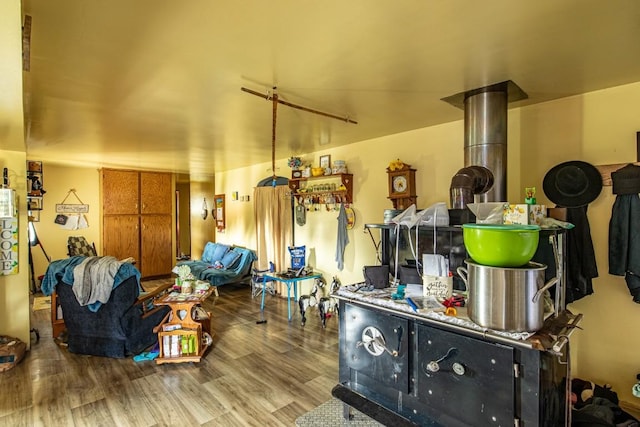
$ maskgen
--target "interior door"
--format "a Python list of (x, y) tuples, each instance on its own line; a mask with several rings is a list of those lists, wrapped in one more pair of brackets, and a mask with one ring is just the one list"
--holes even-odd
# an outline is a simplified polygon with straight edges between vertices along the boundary
[(190, 206), (190, 184), (187, 175), (186, 182), (178, 182), (181, 177), (179, 174), (176, 178), (176, 193), (175, 208), (176, 226), (176, 259), (189, 259), (191, 254), (191, 225), (190, 221), (191, 217)]

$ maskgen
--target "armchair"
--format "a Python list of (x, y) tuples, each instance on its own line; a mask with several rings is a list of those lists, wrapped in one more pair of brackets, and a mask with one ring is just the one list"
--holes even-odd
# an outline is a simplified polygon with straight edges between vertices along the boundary
[[(118, 270), (108, 301), (100, 304), (81, 305), (73, 289), (73, 270), (86, 257), (73, 257), (71, 258), (52, 262), (43, 281), (43, 294), (47, 290), (53, 291), (54, 286), (62, 312), (67, 331), (67, 342), (69, 351), (75, 353), (120, 358), (139, 353), (157, 341), (157, 336), (152, 329), (160, 323), (169, 310), (169, 307), (153, 307), (153, 299), (170, 287), (170, 282), (151, 293), (140, 295), (139, 272), (131, 263), (123, 263)], [(56, 283), (51, 283), (53, 278)]]

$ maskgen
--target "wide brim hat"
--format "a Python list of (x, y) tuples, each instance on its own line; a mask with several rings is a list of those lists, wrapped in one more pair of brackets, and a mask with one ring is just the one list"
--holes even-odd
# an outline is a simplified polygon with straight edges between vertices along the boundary
[(548, 171), (543, 180), (543, 190), (548, 199), (560, 207), (569, 207), (567, 208), (579, 207), (587, 205), (596, 199), (602, 190), (602, 176), (598, 169), (594, 166), (586, 162), (580, 161), (569, 161), (559, 164)]

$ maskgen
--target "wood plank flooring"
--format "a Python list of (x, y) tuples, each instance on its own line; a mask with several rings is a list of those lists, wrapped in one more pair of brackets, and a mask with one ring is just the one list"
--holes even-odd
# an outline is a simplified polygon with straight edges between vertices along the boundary
[(214, 342), (200, 363), (167, 364), (157, 365), (152, 361), (134, 362), (132, 358), (114, 359), (73, 354), (55, 343), (51, 335), (50, 310), (32, 311), (32, 327), (39, 329), (40, 341), (33, 339), (31, 349), (17, 367), (0, 374), (0, 426), (267, 426), (293, 426), (299, 416), (330, 399), (330, 390), (338, 381), (338, 319), (334, 316), (327, 320), (326, 329), (322, 329), (316, 307), (310, 308), (305, 327), (301, 326), (297, 304), (291, 304), (295, 314), (291, 323), (287, 321), (287, 299), (267, 295), (264, 316), (268, 323), (256, 324), (261, 318), (259, 297), (252, 299), (247, 285), (226, 285), (219, 288), (220, 295), (210, 297), (204, 305), (212, 314), (212, 329), (215, 333)]

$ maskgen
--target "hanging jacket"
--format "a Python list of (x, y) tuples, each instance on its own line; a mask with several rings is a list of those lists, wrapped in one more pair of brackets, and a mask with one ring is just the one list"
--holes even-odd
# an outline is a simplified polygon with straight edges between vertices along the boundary
[(569, 303), (582, 298), (593, 293), (592, 279), (598, 277), (598, 273), (592, 239), (591, 238), (589, 222), (587, 216), (587, 209), (588, 205), (580, 207), (572, 208), (567, 208), (567, 221), (575, 225), (575, 228), (568, 230), (567, 237), (567, 284), (565, 292), (565, 302)]
[(613, 275), (625, 276), (625, 280), (634, 302), (640, 303), (640, 195), (636, 194), (619, 194), (616, 198), (612, 210), (612, 214), (609, 226), (609, 273)]

